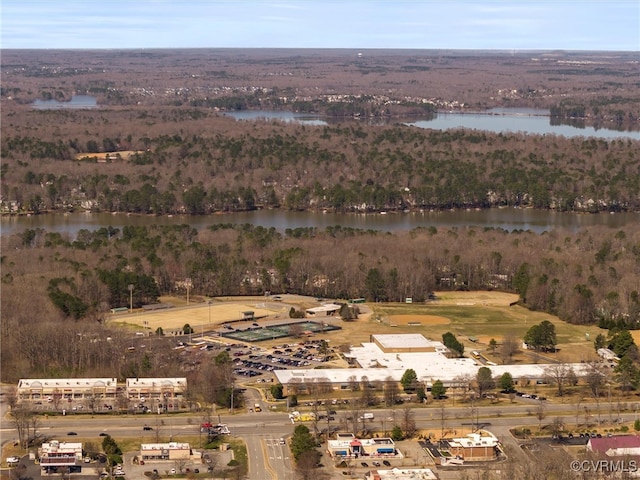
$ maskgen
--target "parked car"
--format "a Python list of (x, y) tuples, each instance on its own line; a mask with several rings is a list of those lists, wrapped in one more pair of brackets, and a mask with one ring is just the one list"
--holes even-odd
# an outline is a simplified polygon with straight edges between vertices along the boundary
[(364, 467), (368, 467), (368, 464), (365, 462), (361, 462), (361, 466)]
[(384, 465), (388, 467), (392, 466), (391, 465), (389, 461), (385, 460), (383, 461), (383, 465)]
[(380, 462), (376, 461), (374, 461), (372, 462), (373, 466), (378, 467), (381, 465)]
[(20, 460), (20, 458), (16, 456), (11, 456), (7, 458), (6, 461), (9, 464), (14, 464), (19, 462)]

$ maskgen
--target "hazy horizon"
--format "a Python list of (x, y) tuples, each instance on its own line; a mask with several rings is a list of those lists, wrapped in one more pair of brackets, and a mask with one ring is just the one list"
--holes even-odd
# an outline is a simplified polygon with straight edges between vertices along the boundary
[(475, 0), (401, 0), (397, 1), (375, 0), (342, 1), (332, 0), (194, 0), (183, 2), (172, 0), (116, 0), (98, 3), (75, 0), (52, 2), (41, 0), (2, 0), (1, 18), (1, 49), (113, 50), (214, 48), (236, 49), (462, 50), (499, 51), (593, 51), (636, 52), (640, 50), (640, 3), (636, 0), (556, 0)]

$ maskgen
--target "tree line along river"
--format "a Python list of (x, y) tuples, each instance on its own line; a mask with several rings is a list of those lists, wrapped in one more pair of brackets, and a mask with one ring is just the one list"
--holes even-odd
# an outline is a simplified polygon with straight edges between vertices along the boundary
[[(508, 231), (521, 230), (531, 230), (537, 233), (562, 228), (573, 230), (599, 225), (620, 229), (629, 224), (637, 224), (640, 219), (640, 214), (635, 212), (586, 214), (515, 208), (494, 208), (486, 210), (466, 210), (432, 211), (385, 214), (346, 214), (311, 212), (296, 212), (281, 210), (261, 210), (205, 216), (153, 216), (101, 213), (83, 213), (49, 214), (30, 216), (5, 216), (0, 219), (1, 235), (8, 235), (35, 228), (75, 235), (81, 229), (94, 230), (105, 226), (122, 227), (127, 225), (178, 224), (189, 224), (199, 230), (218, 223), (248, 224), (281, 230), (300, 228), (323, 228), (339, 225), (343, 227), (389, 231), (411, 230), (415, 228), (476, 226), (482, 228), (500, 228)], [(611, 139), (616, 138), (640, 139), (640, 131), (621, 131), (557, 124), (552, 123), (546, 110), (509, 109), (495, 109), (480, 113), (440, 113), (428, 119), (413, 119), (404, 123), (412, 126), (445, 130), (459, 128), (466, 128), (496, 132), (515, 131), (534, 134), (555, 134), (569, 137), (580, 136)], [(327, 119), (318, 115), (296, 114), (291, 112), (255, 111), (228, 112), (233, 119), (249, 121), (260, 119), (287, 121), (316, 124), (324, 124)], [(68, 108), (92, 108), (96, 106), (94, 98), (86, 96), (69, 103)], [(38, 104), (37, 108), (56, 108), (59, 102)]]

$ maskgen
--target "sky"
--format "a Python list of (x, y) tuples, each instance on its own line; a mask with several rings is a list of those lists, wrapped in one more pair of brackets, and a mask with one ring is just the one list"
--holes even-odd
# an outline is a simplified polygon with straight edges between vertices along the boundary
[(172, 48), (351, 48), (556, 50), (640, 51), (640, 0), (296, 0), (0, 0), (0, 46), (4, 49), (28, 48), (99, 49)]

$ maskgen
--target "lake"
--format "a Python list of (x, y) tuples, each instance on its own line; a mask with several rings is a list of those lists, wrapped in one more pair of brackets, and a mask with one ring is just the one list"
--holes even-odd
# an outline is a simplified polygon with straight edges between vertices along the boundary
[(640, 222), (640, 214), (634, 212), (586, 214), (515, 208), (496, 208), (483, 210), (456, 210), (377, 214), (342, 214), (314, 212), (293, 212), (281, 210), (265, 210), (204, 216), (175, 215), (171, 216), (149, 216), (103, 213), (79, 213), (0, 217), (1, 235), (8, 235), (21, 232), (27, 229), (42, 228), (48, 231), (66, 233), (75, 236), (80, 229), (94, 230), (108, 226), (119, 227), (134, 225), (138, 226), (155, 224), (166, 225), (188, 224), (199, 230), (221, 223), (248, 224), (276, 229), (282, 232), (287, 229), (315, 227), (322, 230), (327, 227), (339, 225), (344, 227), (385, 231), (405, 231), (420, 227), (427, 228), (431, 227), (442, 228), (473, 226), (481, 228), (500, 228), (508, 231), (527, 230), (539, 233), (556, 229), (568, 229), (574, 231), (593, 226), (604, 226), (617, 229)]
[(88, 95), (73, 95), (70, 101), (64, 102), (51, 99), (52, 100), (46, 100), (36, 99), (32, 104), (33, 108), (40, 110), (63, 109), (90, 109), (98, 107), (96, 98)]
[[(347, 121), (357, 121), (378, 124), (388, 124), (401, 123), (405, 125), (438, 130), (456, 129), (461, 128), (499, 133), (516, 132), (541, 135), (550, 134), (568, 137), (593, 137), (611, 140), (620, 138), (640, 140), (640, 131), (620, 131), (604, 128), (597, 128), (590, 126), (577, 126), (552, 122), (548, 110), (520, 108), (496, 108), (481, 112), (468, 113), (456, 112), (439, 112), (430, 117), (402, 118), (373, 118), (369, 119), (335, 118), (318, 115), (285, 111), (257, 110), (247, 110), (223, 113), (237, 120), (251, 121), (260, 120), (272, 120), (318, 126)], [(98, 107), (95, 97), (87, 95), (74, 95), (69, 102), (36, 99), (31, 105), (36, 109), (42, 110), (55, 109), (90, 109)]]
[(567, 137), (578, 137), (582, 136), (609, 139), (616, 139), (620, 138), (640, 140), (640, 131), (620, 131), (604, 128), (586, 127), (552, 123), (548, 110), (537, 109), (498, 108), (480, 112), (467, 113), (457, 112), (439, 112), (431, 116), (422, 118), (418, 117), (410, 119), (404, 118), (370, 118), (357, 120), (352, 118), (335, 118), (318, 115), (266, 110), (252, 111), (225, 112), (224, 115), (240, 120), (248, 121), (263, 120), (273, 120), (314, 125), (326, 125), (348, 121), (357, 121), (378, 124), (388, 124), (401, 123), (405, 125), (438, 130), (456, 129), (461, 128), (499, 133), (518, 132), (543, 135), (547, 134), (560, 135)]

